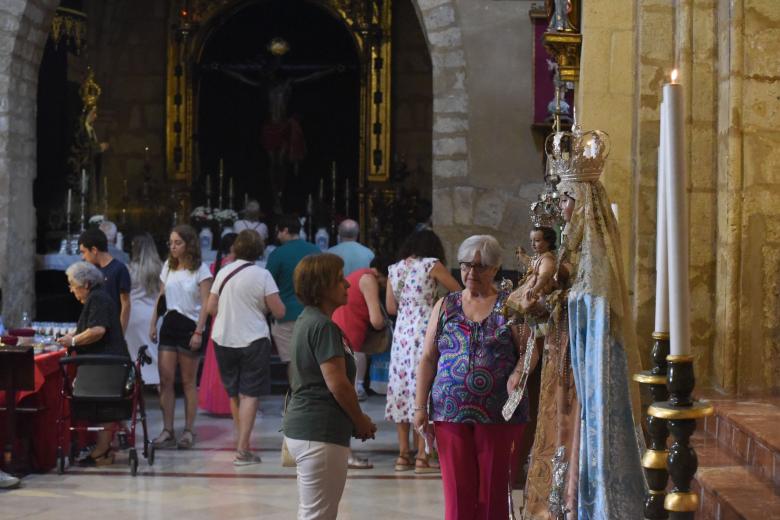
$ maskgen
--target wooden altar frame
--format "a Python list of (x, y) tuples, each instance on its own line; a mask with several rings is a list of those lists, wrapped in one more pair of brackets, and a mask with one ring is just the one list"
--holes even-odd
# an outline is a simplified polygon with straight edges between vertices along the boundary
[[(169, 14), (170, 28), (167, 47), (166, 126), (166, 176), (177, 188), (178, 211), (188, 216), (190, 209), (190, 190), (193, 180), (199, 177), (199, 167), (197, 163), (197, 144), (192, 140), (197, 124), (196, 101), (199, 94), (193, 80), (192, 64), (198, 63), (210, 37), (222, 22), (248, 6), (263, 0), (177, 0), (171, 3)], [(388, 0), (357, 1), (353, 0), (306, 0), (311, 5), (322, 9), (343, 23), (352, 36), (360, 62), (360, 102), (358, 182), (360, 218), (361, 226), (366, 222), (367, 204), (365, 193), (368, 182), (386, 182), (390, 174), (391, 69), (391, 6)]]

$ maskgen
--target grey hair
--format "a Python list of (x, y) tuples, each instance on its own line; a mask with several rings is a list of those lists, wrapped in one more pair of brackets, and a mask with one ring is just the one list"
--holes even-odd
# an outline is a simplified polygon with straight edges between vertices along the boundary
[(502, 258), (502, 249), (496, 238), (491, 235), (473, 235), (464, 240), (459, 248), (457, 257), (459, 262), (469, 262), (473, 260), (478, 251), (481, 255), (481, 262), (485, 265), (493, 267), (500, 267)]
[(260, 216), (260, 212), (261, 208), (259, 202), (256, 200), (250, 200), (247, 204), (244, 211), (244, 219), (251, 221), (255, 221), (259, 220)]
[(108, 220), (104, 220), (99, 224), (99, 228), (106, 236), (108, 243), (112, 244), (116, 244), (117, 234), (117, 226), (112, 222)]
[(338, 229), (338, 233), (339, 237), (343, 240), (355, 240), (358, 238), (360, 230), (359, 225), (357, 222), (351, 219), (344, 219), (339, 225)]
[(82, 261), (80, 261), (69, 266), (65, 272), (69, 282), (76, 286), (92, 288), (103, 283), (105, 279), (104, 275), (97, 267), (90, 263)]

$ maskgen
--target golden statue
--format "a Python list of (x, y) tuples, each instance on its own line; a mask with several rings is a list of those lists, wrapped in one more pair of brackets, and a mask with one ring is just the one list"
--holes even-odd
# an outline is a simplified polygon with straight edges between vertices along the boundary
[(82, 100), (83, 108), (75, 134), (69, 162), (79, 182), (82, 177), (82, 171), (86, 172), (88, 181), (87, 186), (78, 185), (80, 190), (85, 190), (89, 195), (89, 202), (93, 210), (97, 207), (101, 184), (101, 161), (102, 155), (109, 147), (109, 143), (99, 141), (94, 125), (98, 115), (97, 103), (101, 94), (101, 89), (95, 80), (94, 71), (88, 67), (86, 77), (79, 90)]

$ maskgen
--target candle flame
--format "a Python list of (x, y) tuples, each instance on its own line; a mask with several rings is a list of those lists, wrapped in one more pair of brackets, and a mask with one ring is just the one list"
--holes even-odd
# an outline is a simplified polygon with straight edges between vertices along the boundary
[(671, 74), (671, 80), (674, 84), (677, 80), (678, 74), (678, 70), (676, 69), (674, 69)]

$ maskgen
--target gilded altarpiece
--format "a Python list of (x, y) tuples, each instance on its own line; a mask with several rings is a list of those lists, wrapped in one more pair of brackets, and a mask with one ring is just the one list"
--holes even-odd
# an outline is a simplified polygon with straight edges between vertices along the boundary
[[(199, 177), (197, 144), (192, 137), (197, 131), (197, 102), (199, 93), (193, 77), (193, 67), (200, 62), (203, 51), (213, 32), (219, 28), (221, 21), (237, 14), (245, 7), (264, 0), (179, 0), (172, 2), (169, 15), (170, 25), (167, 54), (166, 136), (166, 168), (168, 178), (176, 187), (180, 210), (186, 213), (190, 210), (190, 188), (194, 179)], [(361, 65), (360, 78), (359, 185), (361, 222), (366, 222), (366, 203), (364, 193), (369, 182), (383, 182), (388, 180), (390, 168), (391, 30), (391, 10), (389, 0), (306, 0), (312, 6), (323, 9), (343, 24), (352, 36)]]

